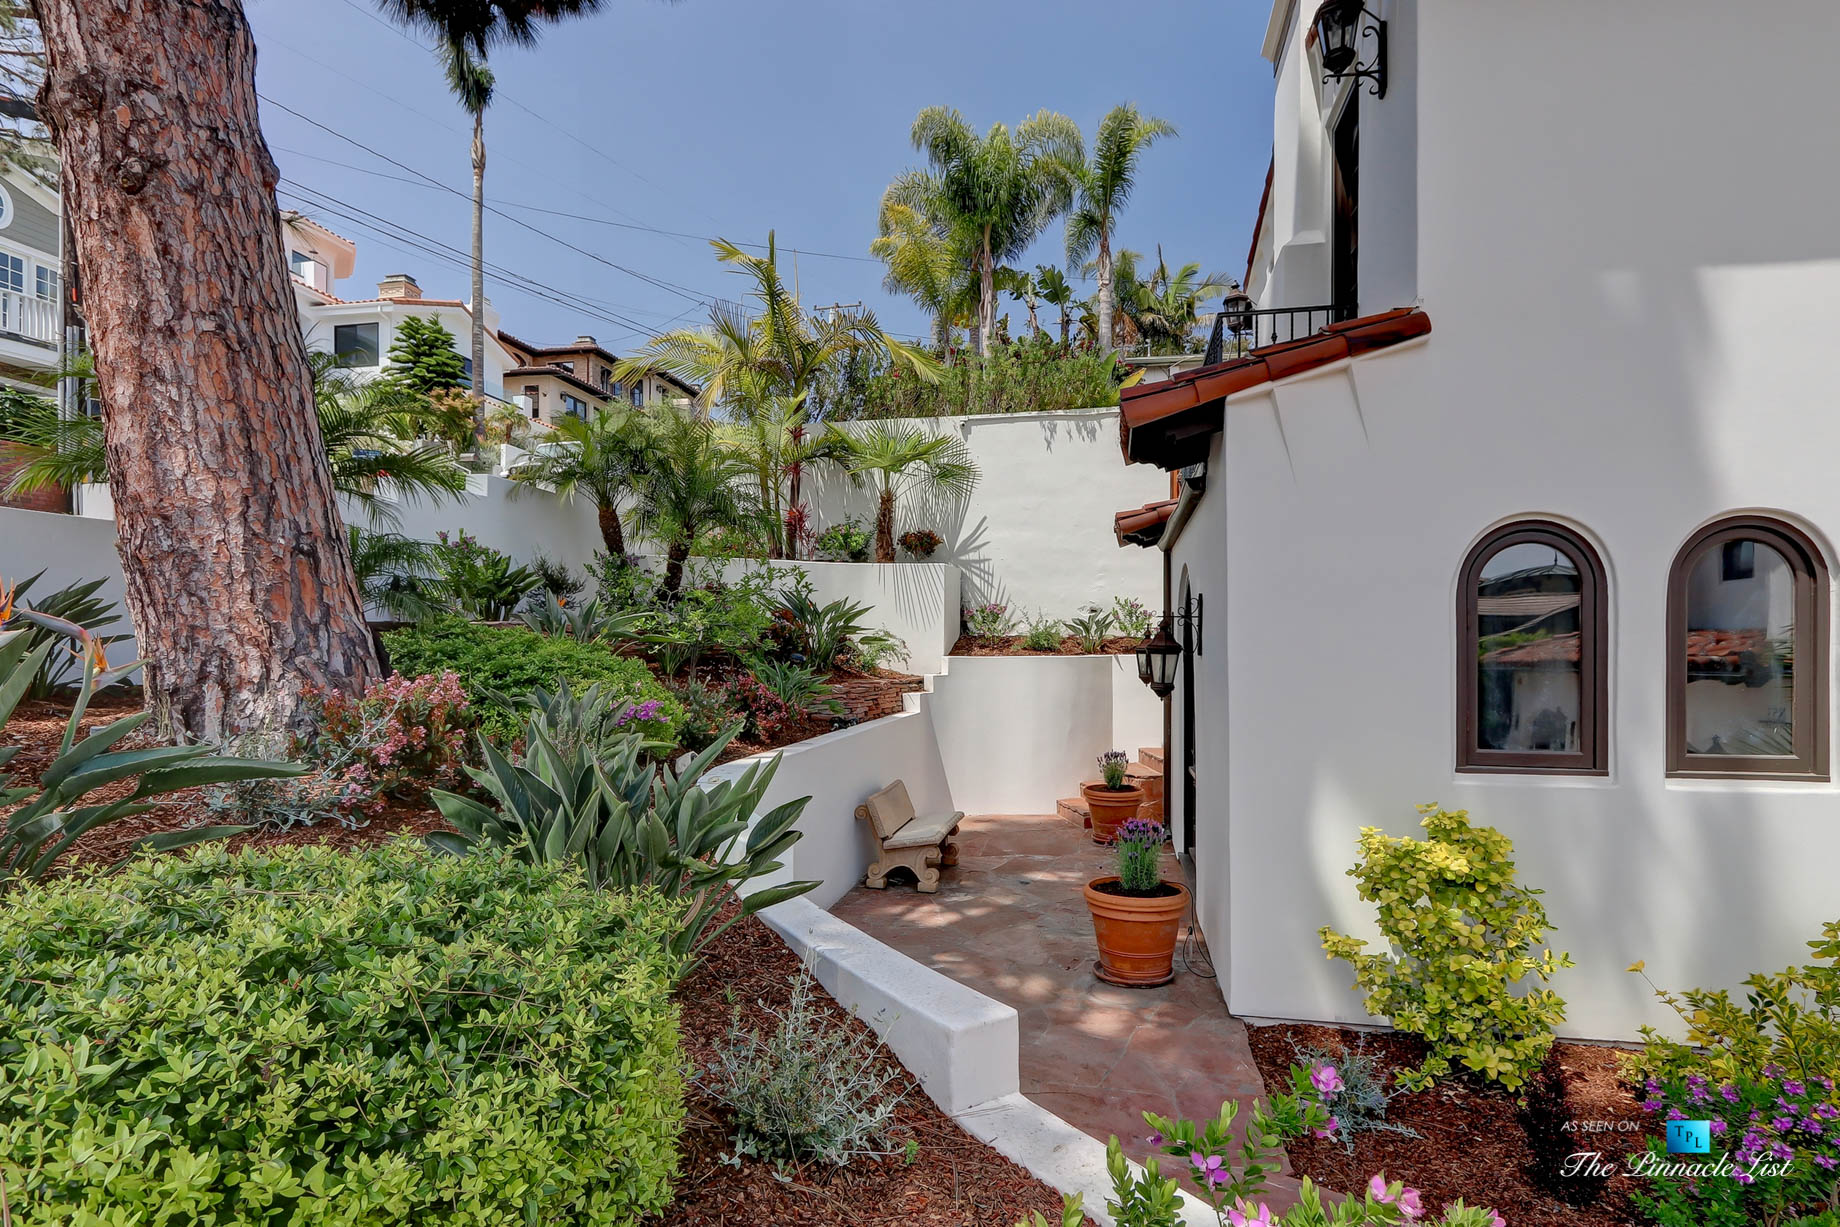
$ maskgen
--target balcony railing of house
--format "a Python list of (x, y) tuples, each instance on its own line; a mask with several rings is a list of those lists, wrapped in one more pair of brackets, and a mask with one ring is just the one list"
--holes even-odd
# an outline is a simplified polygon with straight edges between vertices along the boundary
[(1260, 347), (1309, 338), (1330, 324), (1352, 318), (1352, 310), (1336, 305), (1266, 308), (1236, 308), (1229, 304), (1216, 314), (1205, 360), (1209, 364), (1243, 356)]
[(48, 300), (10, 290), (0, 290), (0, 332), (38, 344), (55, 348), (58, 342), (59, 321), (59, 304), (53, 300)]

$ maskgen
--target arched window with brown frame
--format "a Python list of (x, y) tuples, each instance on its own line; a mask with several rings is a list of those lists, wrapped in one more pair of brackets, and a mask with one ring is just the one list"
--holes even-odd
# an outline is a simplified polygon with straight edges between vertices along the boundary
[(1500, 527), (1474, 546), (1463, 565), (1458, 596), (1458, 771), (1605, 775), (1608, 769), (1607, 582), (1597, 551), (1575, 531), (1553, 521), (1523, 520)]
[(1821, 551), (1805, 533), (1785, 522), (1763, 516), (1736, 516), (1702, 527), (1681, 549), (1671, 570), (1668, 590), (1667, 765), (1669, 776), (1825, 780), (1829, 778), (1827, 653), (1830, 600), (1828, 570)]

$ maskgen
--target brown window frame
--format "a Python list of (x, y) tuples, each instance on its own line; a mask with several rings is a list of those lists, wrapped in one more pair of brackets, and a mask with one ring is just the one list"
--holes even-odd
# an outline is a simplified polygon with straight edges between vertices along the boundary
[[(1554, 521), (1532, 519), (1512, 522), (1489, 533), (1469, 551), (1460, 573), (1458, 597), (1457, 738), (1456, 770), (1465, 773), (1506, 773), (1548, 775), (1603, 776), (1609, 773), (1608, 580), (1598, 551), (1576, 531)], [(1574, 752), (1488, 750), (1476, 745), (1479, 725), (1477, 650), (1480, 635), (1477, 592), (1482, 567), (1499, 551), (1522, 542), (1549, 545), (1569, 555), (1580, 573), (1580, 751)]]
[[(1666, 692), (1668, 777), (1687, 779), (1754, 779), (1823, 782), (1829, 780), (1829, 671), (1830, 581), (1825, 556), (1806, 533), (1784, 521), (1766, 516), (1745, 515), (1724, 518), (1698, 530), (1679, 550), (1670, 569), (1667, 596), (1667, 649)], [(1693, 565), (1703, 553), (1740, 539), (1760, 540), (1776, 549), (1790, 565), (1795, 578), (1795, 657), (1813, 666), (1796, 670), (1792, 714), (1796, 752), (1793, 756), (1731, 755), (1694, 755), (1686, 751), (1685, 710), (1687, 623), (1687, 584)]]

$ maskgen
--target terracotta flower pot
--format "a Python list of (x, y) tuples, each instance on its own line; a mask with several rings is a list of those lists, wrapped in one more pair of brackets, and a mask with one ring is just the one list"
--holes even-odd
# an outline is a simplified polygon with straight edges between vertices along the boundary
[(1183, 917), (1189, 906), (1190, 891), (1182, 884), (1165, 882), (1176, 893), (1149, 898), (1111, 894), (1097, 888), (1119, 882), (1116, 874), (1091, 880), (1083, 890), (1092, 918), (1099, 955), (1096, 975), (1111, 983), (1134, 987), (1149, 987), (1164, 984), (1173, 979), (1173, 955)]
[(1136, 815), (1144, 797), (1144, 791), (1140, 786), (1128, 785), (1120, 789), (1113, 789), (1100, 782), (1082, 784), (1082, 794), (1090, 814), (1092, 839), (1098, 843), (1109, 844), (1114, 842), (1118, 826)]

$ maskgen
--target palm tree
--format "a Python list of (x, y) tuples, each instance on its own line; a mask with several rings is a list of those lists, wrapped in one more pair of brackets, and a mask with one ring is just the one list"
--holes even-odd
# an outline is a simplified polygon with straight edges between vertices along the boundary
[(447, 606), (428, 595), (428, 586), (437, 573), (434, 551), (430, 544), (392, 532), (370, 531), (354, 525), (348, 527), (348, 547), (366, 609), (378, 609), (393, 619), (418, 622), (442, 612)]
[(1044, 110), (1011, 129), (998, 123), (980, 137), (955, 108), (929, 107), (918, 113), (910, 135), (915, 148), (925, 154), (932, 170), (904, 172), (889, 188), (886, 197), (937, 219), (949, 219), (950, 227), (967, 235), (978, 284), (978, 327), (975, 352), (987, 353), (996, 318), (995, 271), (998, 264), (1018, 258), (1047, 225), (1068, 209), (1085, 160), (1079, 127), (1064, 115)]
[(766, 395), (741, 398), (746, 411), (737, 415), (737, 420), (721, 429), (722, 436), (750, 466), (754, 479), (759, 507), (767, 523), (775, 528), (769, 551), (774, 557), (797, 557), (809, 520), (804, 508), (796, 501), (805, 469), (815, 463), (838, 460), (839, 452), (833, 436), (813, 431), (803, 398)]
[[(710, 308), (708, 327), (674, 330), (653, 338), (639, 353), (616, 364), (613, 377), (624, 380), (650, 370), (663, 370), (702, 387), (697, 403), (700, 417), (712, 404), (726, 403), (740, 420), (746, 421), (759, 405), (790, 402), (799, 406), (797, 420), (788, 427), (800, 438), (809, 425), (805, 402), (813, 386), (826, 369), (850, 354), (880, 353), (911, 368), (918, 379), (937, 381), (940, 365), (921, 348), (889, 336), (871, 311), (838, 311), (825, 316), (808, 315), (777, 271), (775, 234), (769, 232), (766, 256), (754, 256), (724, 239), (711, 240), (720, 260), (754, 282), (747, 295), (754, 307), (719, 302)], [(789, 491), (784, 505), (786, 517), (801, 515), (801, 467), (786, 470)], [(777, 554), (796, 554), (796, 532), (784, 521), (771, 530)]]
[(639, 412), (630, 410), (602, 411), (589, 420), (568, 416), (557, 422), (553, 433), (530, 461), (514, 469), (514, 495), (539, 485), (551, 487), (565, 502), (582, 493), (595, 504), (603, 545), (609, 557), (617, 560), (626, 554), (626, 544), (618, 505), (633, 494), (635, 481), (646, 468), (653, 438)]
[(685, 563), (702, 534), (714, 528), (751, 529), (760, 524), (759, 508), (742, 484), (749, 473), (748, 461), (725, 443), (712, 423), (696, 413), (666, 407), (657, 411), (646, 423), (650, 435), (649, 462), (636, 483), (638, 523), (648, 535), (666, 543), (666, 569), (661, 592), (668, 597), (676, 595), (681, 587)]
[(1037, 265), (1035, 280), (1042, 301), (1057, 307), (1059, 311), (1060, 340), (1063, 348), (1069, 345), (1071, 318), (1069, 309), (1077, 297), (1060, 268), (1048, 265)]
[(874, 480), (879, 490), (875, 540), (877, 562), (895, 562), (895, 509), (898, 496), (920, 488), (958, 498), (974, 489), (980, 473), (963, 441), (953, 436), (929, 433), (913, 423), (879, 421), (852, 431), (834, 430), (842, 466), (853, 481)]
[(473, 201), (471, 315), (475, 445), (483, 446), (485, 440), (483, 218), (485, 154), (483, 116), (491, 101), (495, 82), (487, 61), (492, 50), (500, 45), (533, 46), (537, 41), (541, 24), (596, 12), (603, 0), (376, 0), (381, 9), (400, 24), (434, 33), (450, 88), (474, 122), (471, 151), (474, 183)]
[(930, 218), (920, 209), (884, 195), (878, 220), (880, 236), (871, 242), (869, 251), (887, 266), (883, 289), (912, 298), (932, 319), (933, 351), (943, 354), (949, 343), (952, 325), (970, 314), (973, 296), (969, 277), (970, 265), (962, 235), (954, 234), (946, 223)]
[(495, 90), (495, 76), (482, 58), (476, 60), (463, 43), (441, 43), (441, 53), (448, 85), (473, 121), (471, 156), (473, 180), (471, 274), (471, 349), (474, 446), (483, 447), (485, 439), (485, 330), (483, 240), (484, 180), (486, 161), (483, 120)]
[(1226, 292), (1234, 283), (1223, 274), (1201, 275), (1199, 262), (1187, 263), (1172, 275), (1164, 259), (1159, 244), (1157, 265), (1149, 279), (1134, 288), (1135, 309), (1132, 317), (1148, 353), (1184, 353), (1192, 347), (1201, 304)]
[(1026, 306), (1031, 338), (1039, 338), (1042, 332), (1037, 317), (1037, 303), (1040, 298), (1040, 288), (1031, 273), (1005, 266), (998, 269), (996, 279), (998, 288)]
[(1067, 252), (1070, 263), (1079, 263), (1096, 251), (1098, 329), (1104, 346), (1110, 348), (1114, 304), (1111, 241), (1118, 215), (1128, 202), (1135, 183), (1140, 156), (1156, 139), (1177, 134), (1174, 126), (1167, 121), (1141, 114), (1133, 103), (1115, 106), (1100, 122), (1090, 162), (1083, 164), (1079, 173), (1077, 195), (1067, 223)]

